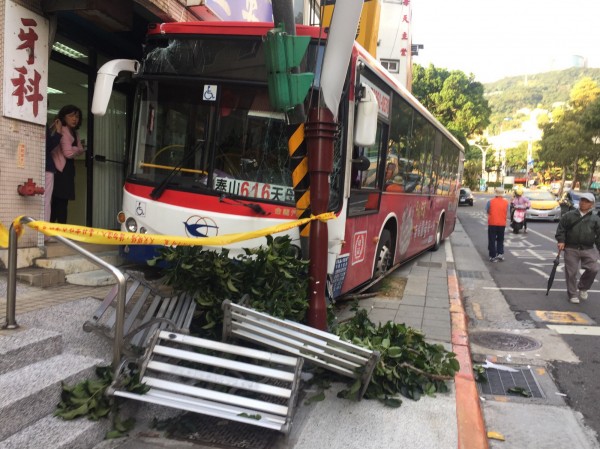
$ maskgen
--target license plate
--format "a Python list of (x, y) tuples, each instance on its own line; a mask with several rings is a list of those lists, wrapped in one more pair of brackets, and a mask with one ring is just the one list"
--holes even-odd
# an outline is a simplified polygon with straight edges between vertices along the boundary
[(463, 199), (458, 200), (461, 202), (465, 202), (467, 200)]
[(546, 213), (539, 213), (538, 215), (541, 217), (546, 217), (549, 215)]

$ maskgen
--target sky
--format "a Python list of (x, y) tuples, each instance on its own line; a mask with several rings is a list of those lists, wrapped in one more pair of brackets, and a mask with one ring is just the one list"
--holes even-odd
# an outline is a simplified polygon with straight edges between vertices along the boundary
[(461, 70), (467, 74), (474, 73), (476, 81), (484, 83), (495, 81), (507, 76), (531, 74), (564, 69), (572, 65), (573, 55), (580, 55), (588, 58), (588, 67), (600, 67), (600, 0), (411, 0), (412, 16), (411, 25), (412, 43), (425, 45), (413, 59), (414, 62), (426, 67), (431, 63), (440, 68)]

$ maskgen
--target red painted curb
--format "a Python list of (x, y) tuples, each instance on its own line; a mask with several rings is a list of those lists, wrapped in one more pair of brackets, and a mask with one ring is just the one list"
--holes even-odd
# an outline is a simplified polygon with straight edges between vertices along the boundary
[(455, 376), (456, 402), (457, 427), (458, 435), (458, 449), (489, 449), (487, 435), (479, 397), (473, 373), (473, 368), (468, 337), (468, 320), (460, 294), (458, 279), (454, 270), (448, 270), (448, 282), (451, 312), (452, 340), (453, 351), (460, 364), (460, 370)]

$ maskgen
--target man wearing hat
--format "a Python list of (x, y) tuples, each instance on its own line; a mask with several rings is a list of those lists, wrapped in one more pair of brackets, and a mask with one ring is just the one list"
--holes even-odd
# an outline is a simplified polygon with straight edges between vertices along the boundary
[(488, 243), (489, 261), (493, 263), (504, 260), (504, 237), (507, 218), (508, 206), (508, 201), (502, 197), (506, 191), (501, 187), (495, 188), (495, 197), (487, 202), (486, 207), (486, 211), (488, 215)]
[[(569, 301), (576, 304), (588, 298), (588, 291), (592, 285), (599, 270), (598, 262), (600, 246), (600, 216), (593, 214), (595, 199), (593, 193), (585, 192), (580, 194), (579, 208), (568, 212), (561, 216), (555, 237), (557, 241), (559, 251), (564, 251), (565, 275)], [(580, 265), (584, 272), (577, 281)]]

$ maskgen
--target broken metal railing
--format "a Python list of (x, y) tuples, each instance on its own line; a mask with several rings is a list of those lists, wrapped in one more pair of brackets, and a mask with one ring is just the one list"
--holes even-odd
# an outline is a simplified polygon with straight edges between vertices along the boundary
[[(124, 275), (120, 270), (66, 238), (59, 236), (52, 236), (59, 242), (69, 247), (103, 269), (107, 271), (113, 275), (117, 281), (118, 287), (116, 309), (116, 321), (114, 331), (113, 356), (113, 368), (115, 371), (115, 378), (117, 378), (118, 371), (121, 360), (121, 353), (123, 341), (126, 287), (126, 279)], [(17, 264), (18, 237), (14, 222), (10, 227), (9, 234), (8, 265), (7, 293), (6, 316), (6, 324), (2, 327), (5, 329), (16, 329), (19, 327), (16, 321), (16, 286)], [(18, 224), (30, 223), (35, 221), (33, 218), (24, 216), (19, 219)]]

